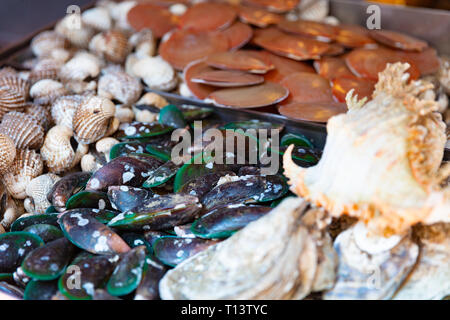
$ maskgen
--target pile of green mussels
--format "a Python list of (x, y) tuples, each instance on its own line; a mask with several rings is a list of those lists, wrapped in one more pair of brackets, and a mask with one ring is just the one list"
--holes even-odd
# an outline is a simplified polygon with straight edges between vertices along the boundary
[[(122, 125), (114, 137), (121, 142), (111, 147), (109, 158), (97, 153), (96, 158), (102, 165), (96, 172), (73, 172), (66, 175), (55, 184), (47, 196), (51, 204), (45, 214), (37, 214), (19, 218), (13, 223), (9, 231), (0, 235), (0, 296), (14, 299), (70, 299), (74, 300), (107, 299), (159, 299), (158, 283), (166, 272), (197, 253), (225, 239), (267, 213), (289, 194), (287, 182), (280, 169), (276, 175), (261, 175), (262, 164), (213, 163), (213, 157), (192, 148), (193, 158), (179, 165), (171, 161), (172, 149), (178, 142), (171, 140), (171, 134), (176, 127), (191, 131), (201, 121), (203, 132), (211, 127), (258, 141), (258, 137), (247, 134), (245, 129), (273, 129), (281, 135), (280, 146), (276, 151), (281, 158), (288, 145), (295, 144), (293, 159), (302, 166), (313, 166), (319, 161), (320, 153), (305, 136), (283, 132), (283, 125), (254, 120), (223, 123), (209, 108), (169, 105), (160, 110), (158, 122), (147, 123), (135, 122)], [(200, 163), (193, 160), (202, 156)], [(231, 157), (228, 151), (225, 157)]]

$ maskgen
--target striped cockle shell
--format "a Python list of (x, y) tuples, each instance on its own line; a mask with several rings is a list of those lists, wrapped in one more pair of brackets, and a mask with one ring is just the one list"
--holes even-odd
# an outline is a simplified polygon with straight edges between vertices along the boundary
[(89, 44), (89, 49), (96, 54), (101, 57), (111, 62), (116, 63), (123, 63), (128, 54), (130, 50), (130, 48), (128, 44), (128, 40), (125, 34), (118, 30), (112, 30), (104, 32), (98, 34), (93, 37)]
[(0, 88), (5, 89), (6, 89), (20, 93), (23, 96), (26, 101), (28, 97), (28, 93), (30, 89), (30, 85), (28, 81), (20, 77), (20, 73), (16, 75), (6, 75), (2, 77), (0, 77)]
[(34, 210), (30, 211), (37, 214), (43, 214), (48, 208), (51, 204), (47, 198), (48, 193), (50, 192), (53, 186), (61, 178), (55, 174), (51, 173), (46, 173), (48, 174), (41, 175), (33, 179), (29, 183), (26, 188), (26, 192), (27, 196), (31, 198), (31, 208)]
[(73, 118), (75, 111), (81, 104), (85, 97), (82, 95), (69, 95), (60, 97), (52, 104), (51, 109), (51, 115), (56, 125), (63, 125), (71, 129), (72, 129), (72, 124)]
[(64, 81), (72, 81), (76, 80), (80, 81), (84, 80), (89, 77), (95, 78), (99, 75), (102, 65), (102, 61), (98, 57), (93, 54), (89, 53), (85, 51), (80, 51), (61, 68), (59, 76)]
[(0, 174), (4, 173), (5, 172), (9, 169), (13, 162), (16, 155), (16, 148), (13, 140), (8, 136), (4, 134), (0, 133)]
[(22, 111), (24, 107), (28, 97), (29, 86), (28, 82), (22, 79), (17, 75), (9, 75), (5, 74), (4, 76), (0, 78), (0, 120), (3, 116), (3, 115), (11, 111)]
[(73, 17), (68, 15), (62, 19), (56, 24), (55, 29), (57, 33), (62, 35), (69, 40), (71, 44), (77, 47), (86, 49), (88, 46), (90, 41), (95, 34), (95, 29), (88, 26), (81, 21), (79, 25), (74, 26), (73, 21)]
[(149, 56), (154, 56), (156, 51), (156, 40), (151, 30), (149, 29), (144, 29), (135, 33), (130, 37), (129, 41), (130, 45), (134, 48), (135, 54), (138, 58), (143, 58)]
[(73, 120), (73, 129), (75, 134), (75, 138), (79, 143), (88, 144), (95, 142), (107, 134), (109, 126), (115, 115), (115, 105), (111, 100), (98, 96), (94, 96), (88, 98), (79, 106), (75, 112)]
[(110, 16), (109, 12), (107, 8), (99, 7), (94, 7), (83, 12), (81, 16), (82, 20), (84, 24), (97, 30), (104, 31), (111, 29), (112, 25), (112, 20)]
[(48, 131), (43, 145), (41, 149), (41, 154), (44, 161), (50, 172), (55, 173), (60, 173), (68, 170), (75, 166), (78, 163), (82, 156), (88, 152), (88, 146), (86, 145), (79, 144), (76, 151), (74, 150), (71, 143), (71, 139), (73, 135), (73, 131), (66, 126), (56, 125)]
[(136, 101), (140, 96), (142, 90), (142, 86), (139, 80), (129, 75), (121, 69), (113, 67), (110, 67), (104, 70), (104, 74), (99, 79), (97, 91), (98, 95), (112, 100), (116, 100), (125, 105), (130, 105)]
[(14, 68), (7, 66), (6, 66), (0, 69), (0, 78), (4, 77), (5, 76), (17, 76), (17, 72)]
[(37, 35), (32, 39), (30, 47), (33, 53), (38, 57), (48, 54), (54, 49), (59, 48), (66, 48), (67, 44), (65, 37), (61, 35), (54, 31), (43, 31)]
[(59, 71), (63, 64), (63, 62), (61, 61), (49, 58), (45, 58), (38, 61), (38, 62), (31, 71), (28, 78), (29, 82), (33, 84), (40, 80), (47, 79), (58, 80)]
[(17, 149), (16, 156), (9, 170), (3, 174), (3, 181), (10, 195), (16, 199), (25, 199), (26, 195), (26, 188), (32, 179), (43, 173), (43, 162), (41, 156), (33, 150), (25, 149)]
[(48, 107), (32, 103), (27, 103), (25, 109), (24, 113), (25, 113), (31, 116), (43, 127), (44, 131), (48, 130), (52, 124), (52, 119), (50, 109)]
[(143, 79), (143, 80), (148, 87), (152, 89), (165, 91), (169, 91), (175, 88), (177, 83), (177, 76), (174, 70), (170, 64), (164, 60), (159, 56), (155, 57), (146, 57), (137, 61), (132, 68), (133, 73), (137, 76)]
[(8, 113), (4, 116), (0, 125), (0, 133), (9, 136), (14, 142), (17, 148), (22, 149), (26, 148), (33, 149), (38, 149), (42, 145), (44, 136), (44, 129), (36, 119), (32, 116), (28, 114), (20, 112), (13, 111)]
[(68, 94), (68, 91), (61, 82), (56, 81), (51, 79), (45, 79), (37, 81), (31, 88), (30, 91), (30, 95), (35, 103), (45, 105), (51, 104), (54, 101), (59, 97)]

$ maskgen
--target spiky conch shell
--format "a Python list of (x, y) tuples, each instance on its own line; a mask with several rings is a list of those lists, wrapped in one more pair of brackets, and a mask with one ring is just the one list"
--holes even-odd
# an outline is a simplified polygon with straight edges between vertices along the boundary
[(75, 135), (75, 138), (79, 143), (88, 144), (92, 143), (107, 135), (111, 123), (114, 119), (115, 109), (115, 105), (108, 99), (97, 96), (88, 98), (79, 106), (75, 112), (73, 120), (73, 127)]
[(43, 214), (51, 204), (47, 199), (47, 195), (51, 190), (53, 186), (61, 177), (51, 173), (46, 173), (48, 174), (41, 175), (31, 180), (26, 188), (26, 192), (27, 196), (31, 198), (32, 210), (33, 213), (38, 213)]
[(79, 23), (74, 23), (74, 18), (72, 15), (68, 15), (57, 23), (54, 30), (59, 34), (63, 36), (70, 41), (71, 44), (77, 47), (86, 49), (88, 46), (90, 41), (95, 34), (95, 30), (82, 22), (80, 18)]
[(7, 113), (11, 111), (22, 111), (24, 107), (27, 100), (28, 96), (29, 87), (28, 82), (18, 77), (18, 75), (10, 75), (6, 74), (0, 78), (0, 119)]
[(52, 104), (51, 109), (51, 115), (56, 125), (63, 125), (71, 129), (72, 129), (73, 116), (74, 116), (76, 109), (80, 106), (82, 102), (86, 97), (82, 95), (70, 95), (68, 96), (64, 96), (60, 97)]
[(53, 49), (60, 48), (67, 48), (67, 41), (64, 36), (61, 35), (54, 31), (44, 31), (33, 37), (30, 47), (33, 53), (38, 57), (46, 55), (50, 53)]
[(13, 140), (15, 144), (18, 149), (23, 149), (27, 148), (32, 149), (36, 149), (40, 148), (43, 142), (44, 136), (44, 129), (36, 119), (32, 116), (28, 114), (14, 111), (8, 113), (4, 116), (0, 125), (0, 133), (9, 136)]
[(62, 125), (58, 125), (53, 127), (48, 131), (43, 145), (41, 149), (41, 155), (50, 172), (55, 173), (59, 173), (64, 172), (72, 168), (79, 163), (83, 155), (85, 155), (88, 151), (88, 145), (79, 144), (76, 150), (74, 150), (70, 141), (73, 134), (72, 129)]
[(62, 83), (51, 79), (44, 79), (38, 81), (34, 83), (30, 90), (30, 95), (35, 103), (45, 105), (51, 104), (55, 100), (60, 96), (65, 95), (69, 93)]
[(46, 132), (50, 127), (53, 121), (51, 115), (50, 110), (48, 107), (32, 103), (27, 103), (25, 109), (24, 113), (29, 115), (33, 117), (42, 127)]
[(26, 195), (26, 188), (32, 179), (43, 173), (43, 162), (41, 156), (33, 150), (25, 149), (17, 149), (16, 156), (10, 169), (5, 173), (3, 175), (2, 179), (10, 195), (16, 199), (25, 199)]
[(429, 224), (441, 221), (450, 221), (450, 198), (448, 192), (440, 190), (438, 169), (442, 160), (446, 140), (445, 127), (440, 114), (436, 113), (438, 106), (434, 100), (421, 99), (420, 95), (433, 86), (421, 81), (412, 81), (408, 84), (407, 64), (390, 64), (379, 75), (372, 100), (366, 103), (366, 99), (358, 101), (351, 90), (347, 96), (348, 112), (331, 118), (327, 125), (328, 136), (322, 158), (316, 166), (305, 169), (297, 166), (291, 159), (292, 145), (284, 155), (284, 168), (293, 192), (313, 203), (326, 209), (334, 216), (346, 214), (356, 217), (367, 224), (371, 232), (387, 236), (394, 233), (404, 233), (413, 225), (419, 222)]
[(102, 65), (102, 61), (98, 57), (93, 54), (89, 53), (85, 51), (80, 51), (71, 59), (62, 66), (59, 75), (63, 82), (70, 81), (82, 81), (89, 77), (94, 78), (98, 76), (100, 72)]
[[(326, 280), (323, 274), (317, 275), (324, 271), (328, 272), (330, 268), (326, 266), (319, 272), (318, 235), (316, 231), (317, 225), (302, 222), (302, 217), (308, 214), (309, 204), (301, 198), (290, 198), (286, 199), (270, 212), (224, 241), (212, 246), (184, 261), (168, 272), (160, 282), (160, 294), (162, 299), (302, 299), (315, 288), (322, 289), (333, 283), (333, 278)], [(311, 213), (313, 222), (322, 220), (323, 216), (318, 211)]]
[(97, 89), (98, 95), (112, 100), (117, 100), (123, 104), (128, 106), (135, 102), (139, 99), (142, 90), (142, 86), (139, 80), (129, 75), (124, 71), (120, 68), (110, 67), (103, 70), (104, 74), (99, 78)]
[(130, 50), (130, 48), (128, 44), (128, 40), (125, 34), (118, 30), (110, 30), (98, 34), (93, 37), (89, 44), (89, 49), (96, 54), (101, 57), (111, 62), (116, 63), (123, 63), (128, 54)]
[(0, 133), (0, 175), (8, 170), (9, 170), (13, 162), (16, 155), (16, 148), (13, 140), (8, 136), (2, 133)]

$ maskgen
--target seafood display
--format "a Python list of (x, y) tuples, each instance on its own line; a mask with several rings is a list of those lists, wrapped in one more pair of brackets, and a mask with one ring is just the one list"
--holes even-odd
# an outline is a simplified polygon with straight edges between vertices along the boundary
[[(57, 22), (54, 28), (34, 35), (27, 52), (11, 65), (0, 66), (0, 295), (11, 299), (42, 300), (273, 299), (443, 299), (450, 295), (450, 192), (449, 187), (450, 165), (443, 158), (449, 135), (448, 83), (449, 61), (423, 40), (390, 30), (375, 30), (344, 24), (330, 14), (327, 0), (303, 0), (121, 1), (103, 0), (81, 13), (79, 29), (73, 30), (69, 15)], [(305, 122), (326, 124), (326, 146), (307, 130), (292, 129), (292, 123)], [(236, 116), (242, 109), (252, 109), (244, 118)], [(275, 118), (258, 112), (279, 114)]]

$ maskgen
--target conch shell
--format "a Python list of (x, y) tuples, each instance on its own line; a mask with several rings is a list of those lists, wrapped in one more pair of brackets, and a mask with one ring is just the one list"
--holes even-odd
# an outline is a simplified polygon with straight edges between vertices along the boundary
[(17, 148), (23, 149), (28, 148), (32, 149), (36, 149), (40, 148), (44, 140), (44, 129), (36, 119), (32, 116), (28, 114), (14, 111), (8, 113), (4, 116), (2, 121), (0, 125), (0, 133), (9, 136), (14, 142)]
[(390, 64), (379, 75), (372, 100), (366, 103), (366, 99), (358, 101), (351, 91), (347, 96), (348, 112), (331, 118), (327, 125), (328, 136), (322, 158), (316, 166), (304, 169), (295, 165), (291, 158), (292, 145), (284, 155), (284, 168), (293, 192), (318, 206), (323, 207), (336, 217), (346, 213), (366, 223), (371, 232), (385, 235), (406, 233), (409, 227), (419, 222), (429, 224), (441, 221), (450, 221), (450, 200), (449, 193), (442, 190), (439, 184), (442, 173), (438, 173), (446, 142), (445, 127), (440, 114), (436, 112), (438, 106), (435, 101), (421, 98), (421, 94), (432, 88), (431, 84), (420, 81), (412, 81), (408, 84), (407, 64)]

